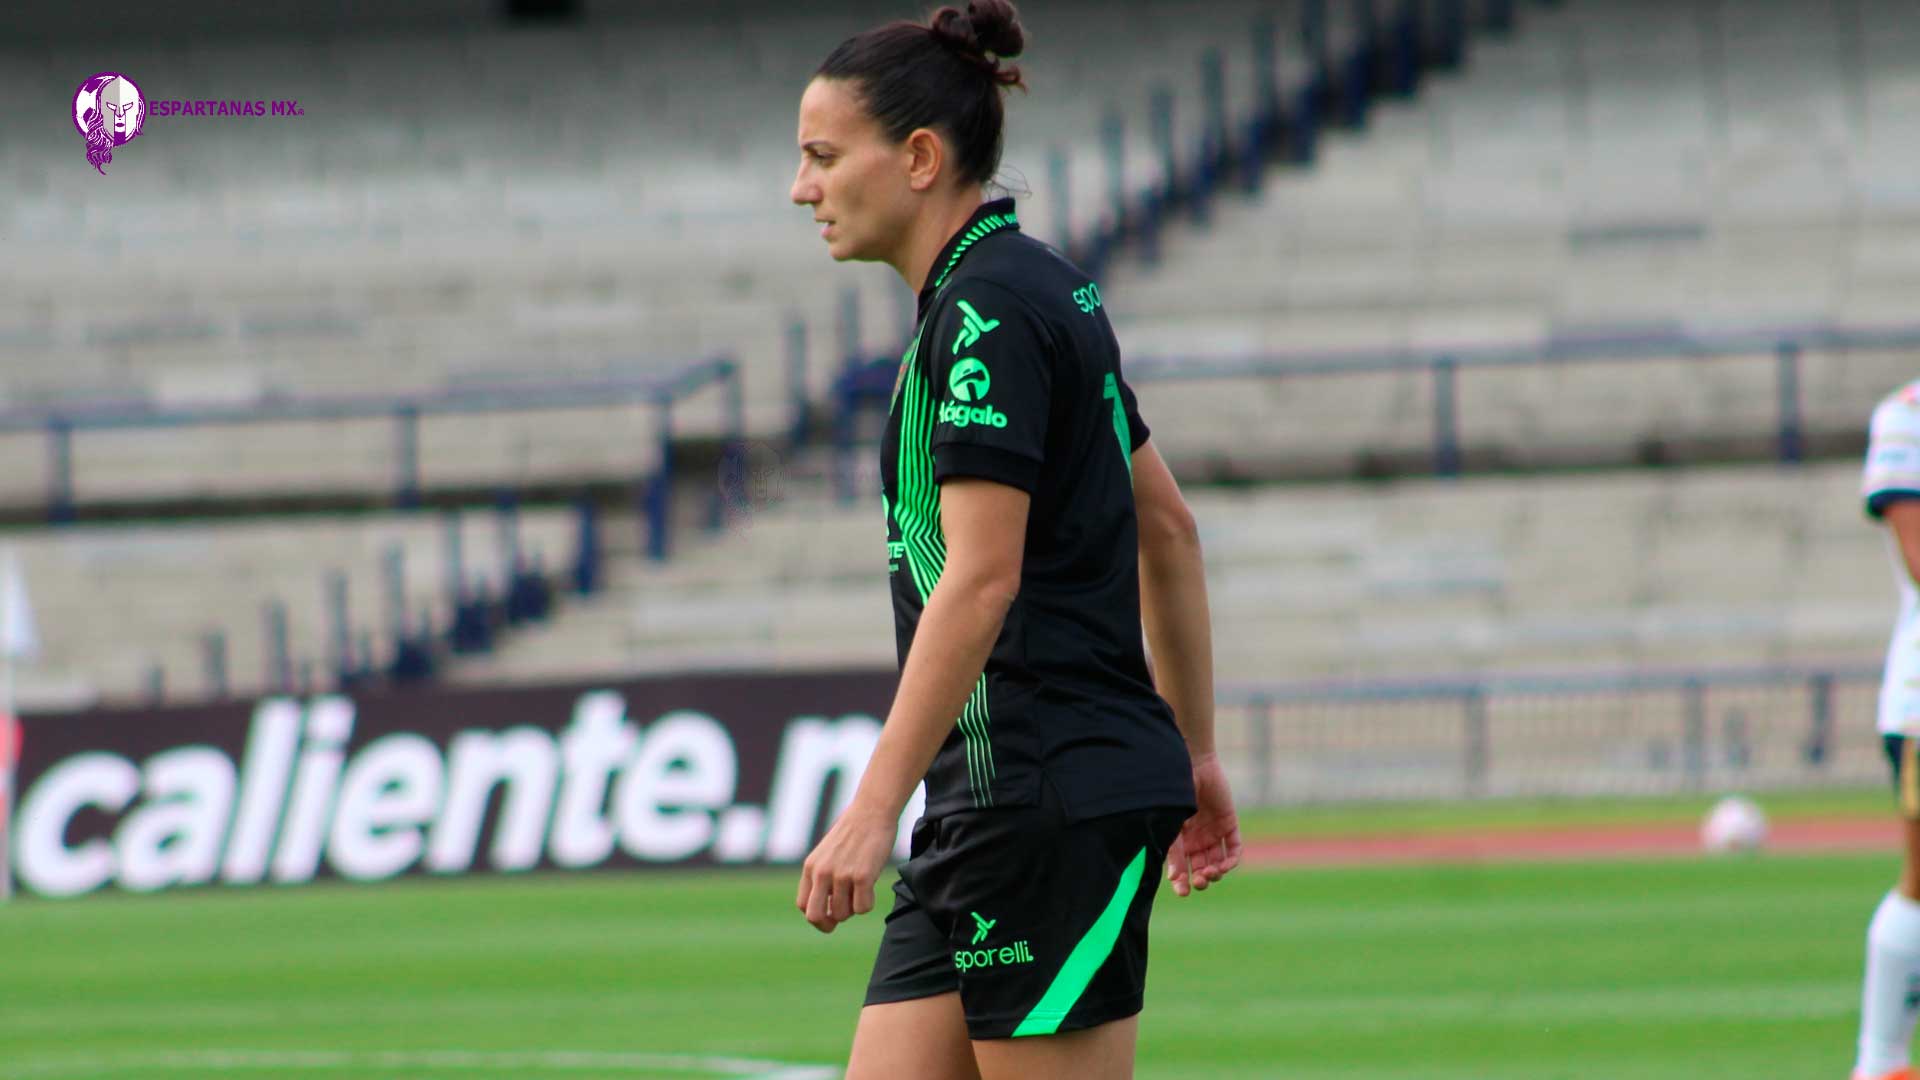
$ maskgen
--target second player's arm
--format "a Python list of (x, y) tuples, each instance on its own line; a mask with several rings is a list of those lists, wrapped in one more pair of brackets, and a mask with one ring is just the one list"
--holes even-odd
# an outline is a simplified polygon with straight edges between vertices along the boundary
[(1904, 564), (1911, 579), (1920, 583), (1920, 499), (1902, 498), (1889, 502), (1883, 512), (1884, 520), (1893, 533), (1901, 553)]
[(1133, 456), (1133, 480), (1138, 529), (1142, 621), (1150, 652), (1156, 689), (1171, 707), (1192, 760), (1197, 807), (1169, 854), (1168, 873), (1175, 894), (1185, 896), (1191, 888), (1204, 889), (1238, 865), (1241, 843), (1231, 791), (1217, 755), (1214, 734), (1214, 689), (1211, 626), (1204, 567), (1197, 524), (1171, 473), (1149, 439)]
[(851, 803), (803, 866), (798, 905), (816, 928), (830, 932), (839, 922), (872, 909), (874, 883), (892, 847), (904, 807), (954, 725), (979, 678), (1019, 587), (1030, 496), (1016, 488), (988, 481), (959, 478), (940, 485), (941, 521), (947, 548), (945, 566), (922, 611), (889, 715)]

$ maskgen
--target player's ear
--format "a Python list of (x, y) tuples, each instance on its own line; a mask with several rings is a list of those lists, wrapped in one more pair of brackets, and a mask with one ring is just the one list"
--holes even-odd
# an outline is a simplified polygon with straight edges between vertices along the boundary
[(930, 190), (939, 177), (944, 160), (944, 145), (939, 135), (930, 128), (918, 128), (908, 135), (904, 145), (906, 154), (908, 183), (911, 190), (921, 192)]

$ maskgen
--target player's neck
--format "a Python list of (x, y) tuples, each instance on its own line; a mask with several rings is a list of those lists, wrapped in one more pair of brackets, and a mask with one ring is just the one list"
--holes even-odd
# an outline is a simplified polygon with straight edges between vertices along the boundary
[(955, 193), (917, 216), (907, 241), (893, 265), (917, 297), (934, 272), (933, 263), (954, 235), (962, 230), (984, 201), (984, 191), (976, 186)]

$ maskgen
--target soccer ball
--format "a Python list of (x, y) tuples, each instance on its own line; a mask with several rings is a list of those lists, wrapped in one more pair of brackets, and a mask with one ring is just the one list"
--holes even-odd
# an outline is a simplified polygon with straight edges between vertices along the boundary
[(1716, 803), (1701, 826), (1701, 842), (1708, 852), (1718, 854), (1756, 851), (1764, 845), (1768, 830), (1767, 820), (1761, 809), (1749, 799), (1739, 796), (1729, 796)]

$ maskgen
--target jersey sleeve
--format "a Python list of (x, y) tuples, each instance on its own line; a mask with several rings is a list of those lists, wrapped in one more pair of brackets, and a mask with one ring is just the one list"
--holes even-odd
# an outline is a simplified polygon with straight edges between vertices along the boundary
[(934, 321), (932, 341), (921, 346), (928, 350), (928, 372), (938, 409), (931, 442), (936, 483), (963, 476), (988, 479), (1032, 493), (1036, 489), (1044, 456), (1056, 348), (1051, 334), (1028, 305), (1005, 287), (986, 281), (955, 282)]
[(1914, 384), (1882, 402), (1874, 411), (1862, 484), (1867, 513), (1875, 519), (1882, 517), (1888, 505), (1903, 498), (1920, 498), (1920, 384)]

